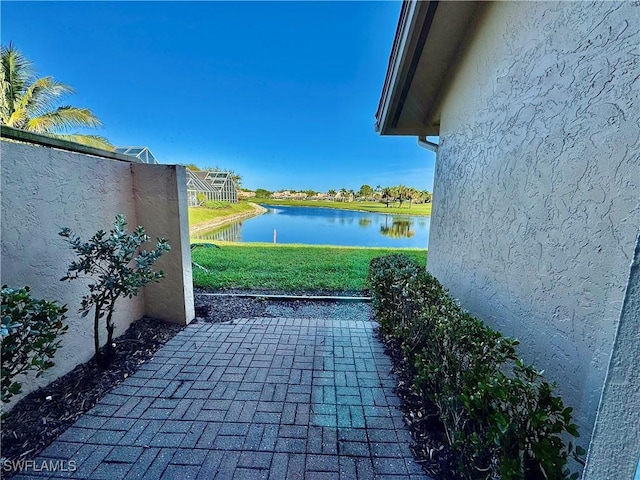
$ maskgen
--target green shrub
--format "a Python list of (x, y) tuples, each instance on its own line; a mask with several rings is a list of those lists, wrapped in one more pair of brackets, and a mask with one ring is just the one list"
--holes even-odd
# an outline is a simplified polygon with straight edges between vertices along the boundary
[(398, 340), (408, 365), (415, 377), (415, 387), (420, 394), (431, 401), (437, 408), (450, 444), (460, 459), (460, 473), (467, 479), (563, 479), (571, 477), (566, 467), (570, 455), (578, 460), (583, 451), (579, 447), (575, 453), (571, 444), (565, 445), (562, 439), (563, 434), (578, 436), (577, 428), (571, 421), (571, 407), (565, 407), (561, 399), (553, 394), (555, 386), (543, 381), (541, 373), (519, 360), (516, 348), (519, 342), (504, 337), (464, 311), (435, 278), (416, 262), (401, 254), (373, 259), (370, 265), (368, 280), (381, 333)]
[[(419, 351), (425, 339), (430, 337), (429, 332), (433, 325), (428, 319), (437, 314), (439, 303), (446, 292), (437, 279), (426, 272), (424, 265), (420, 265), (416, 260), (404, 254), (393, 254), (375, 258), (370, 263), (367, 281), (369, 287), (373, 294), (373, 304), (382, 334), (391, 336), (399, 340), (406, 355), (412, 356), (412, 352)], [(417, 322), (415, 318), (421, 318), (425, 321)]]
[(0, 338), (1, 336), (1, 400), (6, 403), (15, 395), (21, 393), (21, 382), (15, 381), (15, 377), (31, 370), (37, 370), (36, 376), (40, 376), (44, 371), (54, 365), (53, 358), (60, 343), (59, 335), (65, 333), (68, 327), (63, 322), (67, 308), (56, 303), (32, 298), (28, 287), (21, 289), (8, 288), (5, 284), (2, 288)]
[(373, 303), (377, 313), (381, 331), (385, 334), (393, 334), (402, 328), (417, 312), (419, 299), (415, 294), (415, 287), (420, 283), (416, 281), (422, 270), (418, 262), (404, 254), (394, 254), (375, 258), (370, 263), (367, 280), (370, 289), (374, 292)]
[[(149, 283), (158, 282), (164, 275), (163, 271), (153, 272), (153, 266), (163, 253), (171, 249), (166, 239), (157, 239), (156, 248), (150, 251), (138, 251), (141, 245), (151, 239), (140, 225), (131, 233), (126, 232), (126, 221), (124, 215), (117, 215), (112, 228), (108, 233), (100, 230), (84, 243), (78, 236), (74, 236), (68, 227), (63, 228), (59, 235), (66, 239), (73, 251), (77, 254), (78, 260), (71, 263), (66, 276), (61, 281), (86, 277), (95, 279), (94, 283), (89, 284), (89, 294), (83, 297), (80, 310), (83, 318), (94, 307), (94, 346), (97, 364), (101, 367), (105, 367), (110, 363), (113, 353), (112, 349), (114, 326), (112, 319), (116, 301), (120, 298), (136, 296), (141, 288)], [(107, 339), (105, 357), (100, 355), (99, 322), (106, 314)]]
[(231, 203), (227, 201), (218, 201), (208, 200), (210, 201), (206, 201), (202, 204), (205, 208), (214, 209), (220, 209), (230, 207)]

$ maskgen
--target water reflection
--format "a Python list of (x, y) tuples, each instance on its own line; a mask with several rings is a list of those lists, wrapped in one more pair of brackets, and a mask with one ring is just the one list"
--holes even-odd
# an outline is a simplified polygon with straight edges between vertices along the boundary
[(243, 240), (241, 235), (242, 229), (242, 222), (238, 222), (222, 228), (222, 229), (209, 232), (205, 232), (204, 234), (198, 234), (195, 238), (206, 240), (217, 241), (240, 242)]
[(380, 233), (386, 236), (393, 238), (410, 238), (415, 235), (415, 231), (411, 228), (414, 222), (410, 220), (398, 217), (393, 217), (391, 226), (388, 225), (388, 222), (380, 227)]
[(324, 208), (279, 206), (275, 208), (265, 206), (270, 209), (266, 214), (245, 220), (211, 232), (205, 232), (195, 237), (215, 241), (252, 242), (265, 242), (272, 243), (274, 239), (274, 231), (277, 231), (277, 243), (294, 243), (353, 246), (408, 247), (427, 248), (430, 222), (428, 217), (409, 216), (338, 210)]

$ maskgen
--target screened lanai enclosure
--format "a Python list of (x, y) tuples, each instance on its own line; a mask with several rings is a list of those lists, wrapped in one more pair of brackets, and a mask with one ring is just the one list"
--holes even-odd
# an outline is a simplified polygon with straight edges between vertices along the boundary
[(143, 163), (152, 164), (157, 164), (159, 163), (155, 157), (147, 147), (116, 147), (114, 152), (134, 157)]
[(187, 193), (189, 206), (199, 206), (208, 201), (224, 201), (234, 203), (238, 202), (237, 186), (229, 172), (213, 171), (194, 171), (187, 168)]

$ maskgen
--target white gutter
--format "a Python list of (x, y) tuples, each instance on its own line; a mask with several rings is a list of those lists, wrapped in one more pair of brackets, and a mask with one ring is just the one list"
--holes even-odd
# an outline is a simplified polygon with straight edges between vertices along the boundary
[(426, 149), (435, 153), (437, 153), (439, 145), (435, 143), (431, 142), (427, 140), (426, 136), (419, 136), (417, 140), (418, 145)]

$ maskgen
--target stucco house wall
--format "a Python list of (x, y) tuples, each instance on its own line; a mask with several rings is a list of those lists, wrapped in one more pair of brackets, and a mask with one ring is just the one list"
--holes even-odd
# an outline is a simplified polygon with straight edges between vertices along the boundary
[(468, 310), (505, 334), (520, 339), (522, 356), (546, 372), (545, 377), (559, 383), (558, 391), (575, 410), (575, 418), (583, 434), (578, 444), (588, 446), (622, 309), (640, 223), (640, 133), (638, 61), (640, 7), (632, 2), (495, 2), (476, 20), (469, 42), (450, 77), (442, 105), (439, 148), (435, 176), (428, 268)]
[[(131, 230), (141, 223), (150, 235), (167, 237), (173, 249), (160, 260), (167, 276), (154, 288), (145, 287), (137, 297), (120, 300), (115, 313), (116, 336), (123, 333), (131, 323), (146, 314), (168, 321), (186, 324), (194, 318), (186, 203), (185, 167), (162, 165), (146, 165), (46, 147), (3, 140), (0, 144), (1, 170), (1, 252), (0, 275), (1, 283), (17, 288), (29, 285), (33, 297), (57, 301), (68, 306), (68, 331), (62, 338), (62, 346), (55, 356), (55, 366), (37, 379), (31, 377), (22, 384), (25, 394), (69, 371), (93, 356), (93, 322), (88, 318), (81, 318), (78, 312), (82, 296), (87, 293), (85, 281), (60, 282), (74, 256), (67, 243), (57, 233), (67, 225), (84, 240), (100, 229), (109, 230), (117, 213), (125, 215)], [(106, 330), (101, 326), (101, 342), (106, 341)]]

